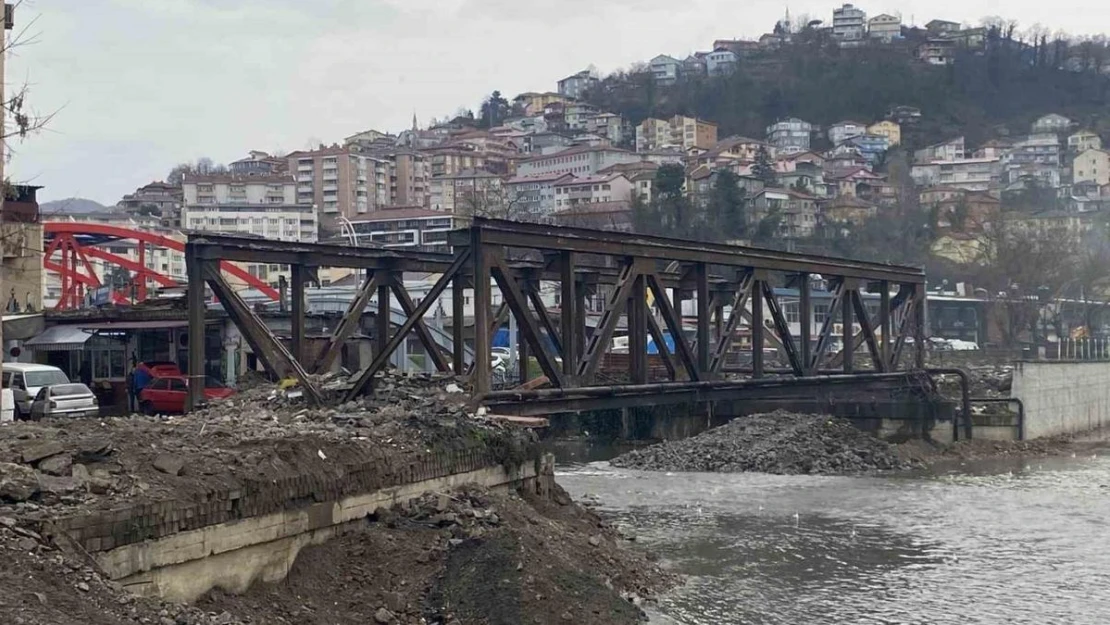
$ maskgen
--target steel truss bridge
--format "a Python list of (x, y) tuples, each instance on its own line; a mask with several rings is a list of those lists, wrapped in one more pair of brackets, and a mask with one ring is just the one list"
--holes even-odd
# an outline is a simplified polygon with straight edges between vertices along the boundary
[[(474, 399), (503, 414), (530, 414), (738, 398), (754, 391), (804, 392), (807, 388), (858, 382), (907, 384), (924, 369), (924, 271), (918, 268), (606, 231), (480, 219), (470, 227), (450, 233), (453, 254), (285, 242), (193, 233), (184, 247), (188, 277), (190, 377), (203, 377), (205, 288), (209, 287), (271, 375), (298, 378), (310, 402), (324, 399), (310, 374), (328, 370), (375, 293), (379, 308), (373, 360), (353, 377), (346, 399), (366, 393), (402, 342), (414, 333), (439, 371), (469, 376)], [(290, 265), (292, 337), (289, 347), (272, 334), (222, 275), (231, 261)], [(346, 267), (365, 272), (364, 282), (322, 350), (306, 353), (304, 291), (319, 267)], [(520, 338), (521, 383), (528, 381), (527, 364), (534, 357), (550, 388), (492, 389), (491, 338), (510, 314), (515, 318)], [(599, 378), (599, 369), (621, 319), (626, 319), (629, 338), (627, 382), (614, 386)], [(452, 300), (452, 348), (440, 349), (423, 320), (438, 298), (450, 289)], [(742, 379), (726, 371), (726, 359), (744, 320), (750, 331), (750, 365)], [(810, 277), (820, 274), (831, 289), (830, 313), (813, 335)], [(800, 333), (795, 337), (774, 289), (777, 285), (799, 289)], [(403, 285), (407, 272), (439, 275), (430, 291), (416, 304)], [(605, 295), (604, 311), (592, 332), (587, 331), (585, 298), (593, 294)], [(784, 371), (767, 368), (762, 347), (769, 340), (781, 346), (789, 365)], [(464, 290), (473, 290), (473, 359), (466, 356)], [(658, 349), (665, 380), (652, 379), (647, 338), (662, 347), (667, 334), (675, 349)], [(548, 311), (539, 294), (540, 281), (559, 289), (559, 311)], [(690, 300), (696, 309), (696, 327), (691, 341), (683, 330), (682, 308)], [(869, 315), (863, 292), (878, 293), (880, 308)], [(391, 298), (404, 313), (399, 327), (390, 324)], [(866, 345), (867, 366), (859, 369), (853, 354)], [(843, 349), (838, 355), (831, 348), (837, 328)], [(493, 310), (493, 289), (499, 290), (503, 305)]]

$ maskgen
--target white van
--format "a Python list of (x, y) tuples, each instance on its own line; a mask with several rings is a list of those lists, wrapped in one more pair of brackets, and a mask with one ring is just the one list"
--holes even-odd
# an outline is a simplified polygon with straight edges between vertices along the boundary
[(29, 418), (31, 414), (31, 405), (33, 400), (38, 394), (42, 387), (69, 383), (70, 381), (64, 372), (56, 367), (45, 365), (29, 363), (2, 363), (3, 387), (12, 390), (15, 403), (15, 420), (23, 420)]

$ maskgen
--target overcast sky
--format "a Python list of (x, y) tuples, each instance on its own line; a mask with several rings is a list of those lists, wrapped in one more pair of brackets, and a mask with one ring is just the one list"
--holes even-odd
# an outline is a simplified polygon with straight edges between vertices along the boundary
[[(422, 122), (454, 113), (460, 106), (476, 109), (484, 95), (497, 88), (509, 96), (528, 90), (554, 90), (556, 80), (593, 64), (604, 73), (662, 53), (681, 55), (708, 47), (714, 38), (759, 36), (784, 14), (786, 3), (775, 0), (180, 0), (25, 0), (18, 10), (16, 32), (29, 24), (35, 43), (15, 49), (8, 63), (7, 84), (30, 84), (29, 105), (40, 112), (57, 112), (47, 131), (12, 145), (11, 178), (43, 187), (41, 200), (80, 196), (110, 204), (152, 179), (162, 179), (174, 164), (206, 155), (221, 163), (244, 157), (249, 149), (290, 151), (323, 141), (329, 143), (366, 128), (394, 131), (409, 127), (414, 112)], [(983, 16), (1001, 14), (1025, 27), (1035, 24), (1082, 34), (1110, 22), (1110, 3), (1105, 0), (886, 0), (855, 3), (869, 14), (896, 13), (921, 25), (934, 17), (977, 24)], [(791, 0), (790, 13), (829, 20), (836, 2)]]

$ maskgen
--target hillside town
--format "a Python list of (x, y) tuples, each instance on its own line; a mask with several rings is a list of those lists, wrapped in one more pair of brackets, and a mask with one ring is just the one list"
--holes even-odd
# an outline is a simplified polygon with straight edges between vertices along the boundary
[[(634, 229), (634, 204), (651, 202), (660, 168), (682, 168), (681, 190), (689, 203), (703, 207), (722, 174), (742, 192), (749, 236), (736, 237), (737, 242), (788, 245), (888, 217), (907, 197), (906, 180), (892, 178), (892, 153), (906, 153), (915, 204), (928, 214), (935, 234), (931, 252), (958, 263), (973, 262), (983, 251), (982, 232), (996, 214), (1035, 228), (1090, 229), (1110, 202), (1110, 157), (1098, 132), (1048, 109), (1026, 128), (1007, 128), (1004, 135), (976, 145), (957, 135), (933, 146), (907, 145), (903, 138), (931, 112), (895, 101), (882, 116), (821, 124), (791, 116), (776, 120), (759, 137), (723, 136), (714, 120), (682, 115), (634, 120), (591, 104), (588, 95), (603, 83), (596, 71), (582, 70), (557, 81), (552, 90), (523, 92), (510, 99), (494, 91), (478, 112), (423, 124), (414, 115), (411, 127), (401, 131), (365, 129), (333, 143), (280, 155), (250, 149), (244, 158), (223, 165), (207, 160), (176, 168), (168, 180), (151, 181), (120, 199), (114, 211), (85, 213), (67, 210), (47, 218), (146, 229), (181, 239), (183, 231), (215, 231), (291, 241), (341, 240), (350, 243), (436, 250), (447, 249), (446, 233), (475, 215), (623, 230)], [(897, 15), (869, 15), (860, 7), (845, 3), (824, 20), (786, 17), (758, 40), (720, 39), (683, 58), (660, 54), (642, 65), (660, 86), (691, 76), (722, 76), (797, 37), (822, 37), (842, 47), (909, 46), (921, 64), (945, 65), (985, 47), (989, 30), (934, 18), (922, 27), (908, 25)], [(182, 254), (160, 248), (142, 256), (136, 246), (121, 245), (115, 252), (174, 279), (184, 279)], [(46, 274), (43, 298), (16, 293), (8, 309), (54, 306), (62, 295), (57, 274)], [(283, 267), (249, 266), (250, 274), (277, 288)], [(94, 270), (110, 283), (110, 261), (92, 259)], [(749, 235), (772, 216), (762, 241)], [(1030, 197), (1049, 198), (1048, 202), (1028, 203)]]

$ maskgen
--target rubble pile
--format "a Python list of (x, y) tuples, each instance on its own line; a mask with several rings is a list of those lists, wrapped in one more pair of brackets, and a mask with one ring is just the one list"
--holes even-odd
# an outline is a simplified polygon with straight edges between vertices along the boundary
[(701, 472), (756, 472), (780, 474), (850, 474), (884, 470), (897, 470), (911, 468), (911, 462), (901, 458), (894, 447), (857, 428), (849, 422), (824, 415), (810, 415), (776, 411), (772, 413), (737, 418), (725, 425), (684, 440), (666, 442), (629, 452), (610, 461), (616, 467), (655, 471)]
[(381, 510), (362, 530), (302, 551), (284, 582), (258, 585), (240, 596), (214, 591), (196, 604), (208, 612), (249, 615), (258, 622), (280, 622), (304, 624), (363, 623), (399, 624), (434, 623), (476, 624), (501, 623), (619, 625), (642, 621), (641, 602), (675, 580), (622, 544), (627, 541), (593, 513), (571, 503), (566, 493), (557, 490), (553, 501), (465, 489), (454, 492), (433, 494), (389, 510)]
[(51, 544), (33, 530), (23, 526), (14, 517), (0, 516), (0, 558), (4, 563), (0, 570), (0, 621), (8, 625), (115, 625), (135, 623), (163, 625), (239, 625), (243, 622), (225, 611), (207, 611), (198, 607), (170, 604), (134, 596), (104, 577), (90, 560), (68, 549), (67, 545), (58, 546)]
[[(364, 459), (368, 454), (384, 456), (455, 450), (478, 442), (514, 449), (530, 443), (531, 434), (490, 422), (468, 405), (468, 396), (452, 376), (385, 374), (376, 379), (374, 393), (350, 402), (313, 407), (307, 404), (299, 387), (257, 385), (188, 415), (131, 416), (124, 418), (51, 420), (0, 425), (0, 513), (20, 516), (69, 513), (106, 506), (123, 499), (132, 503), (169, 497), (181, 501), (234, 481), (341, 464), (347, 460)], [(327, 378), (320, 380), (332, 399), (340, 394), (343, 378)]]

